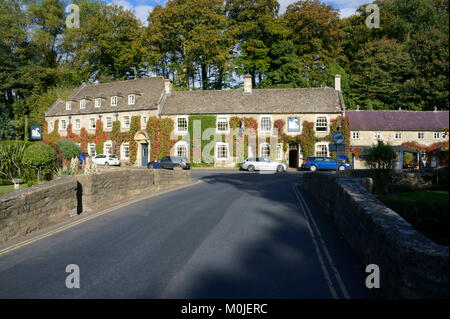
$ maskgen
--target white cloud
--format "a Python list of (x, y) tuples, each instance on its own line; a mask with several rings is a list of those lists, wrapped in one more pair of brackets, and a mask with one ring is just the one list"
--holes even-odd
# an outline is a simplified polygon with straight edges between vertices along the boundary
[[(125, 0), (112, 0), (111, 3), (116, 5), (121, 6), (126, 10), (130, 10), (134, 11), (135, 16), (145, 25), (147, 25), (147, 18), (149, 14), (153, 9), (153, 6), (151, 6), (143, 4), (141, 5), (139, 4), (134, 7), (131, 3)], [(145, 2), (143, 1), (137, 1), (140, 2)]]
[(342, 18), (346, 18), (356, 13), (357, 8), (343, 8), (338, 10), (340, 10), (340, 17)]
[(147, 25), (147, 19), (149, 14), (153, 9), (153, 7), (148, 5), (139, 5), (135, 7), (135, 16), (145, 25)]
[(115, 0), (111, 1), (111, 3), (117, 5), (117, 6), (121, 6), (126, 10), (132, 10), (133, 8), (133, 6), (128, 1), (124, 0)]

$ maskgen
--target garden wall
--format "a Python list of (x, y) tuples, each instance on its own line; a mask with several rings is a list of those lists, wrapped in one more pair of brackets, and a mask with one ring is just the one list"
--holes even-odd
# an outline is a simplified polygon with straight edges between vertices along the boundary
[(190, 171), (174, 170), (151, 170), (144, 168), (104, 169), (99, 174), (87, 175), (67, 176), (59, 177), (53, 181), (16, 191), (0, 196), (0, 244), (28, 234), (32, 232), (64, 221), (75, 215), (85, 212), (101, 209), (135, 197), (150, 194), (172, 186), (190, 183)]
[(449, 248), (433, 242), (417, 231), (407, 222), (393, 211), (384, 205), (369, 192), (363, 184), (367, 183), (366, 179), (361, 178), (337, 176), (332, 173), (304, 173), (304, 182), (302, 186), (307, 193), (314, 197), (332, 219), (338, 229), (362, 261), (363, 265), (376, 264), (380, 267), (381, 275), (381, 288), (385, 296), (391, 298), (448, 298), (449, 292)]

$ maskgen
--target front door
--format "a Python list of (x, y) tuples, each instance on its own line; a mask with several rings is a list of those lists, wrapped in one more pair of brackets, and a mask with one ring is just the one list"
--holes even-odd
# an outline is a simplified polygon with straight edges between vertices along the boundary
[(290, 145), (289, 143), (289, 167), (293, 168), (297, 168), (298, 166), (298, 154), (299, 156), (298, 149), (298, 144), (291, 143)]
[(142, 166), (147, 166), (148, 162), (148, 144), (141, 144), (142, 146), (142, 158), (141, 160)]

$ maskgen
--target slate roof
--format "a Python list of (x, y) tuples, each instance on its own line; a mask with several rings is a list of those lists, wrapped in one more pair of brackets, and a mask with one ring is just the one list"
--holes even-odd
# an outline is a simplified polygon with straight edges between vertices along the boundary
[(442, 131), (443, 126), (449, 128), (449, 111), (377, 111), (362, 110), (358, 111), (346, 111), (346, 115), (349, 119), (350, 125), (350, 129), (354, 131)]
[[(83, 85), (69, 98), (72, 102), (72, 106), (70, 111), (66, 110), (65, 105), (65, 101), (57, 100), (45, 114), (47, 116), (51, 116), (72, 115), (100, 113), (156, 109), (163, 96), (164, 90), (164, 77), (154, 77), (152, 78), (144, 78), (133, 80), (121, 81), (92, 85)], [(128, 105), (128, 95), (136, 93), (135, 105)], [(111, 106), (110, 99), (111, 96), (119, 96), (117, 106)], [(101, 108), (94, 108), (95, 98), (102, 98)], [(88, 99), (85, 109), (80, 109), (79, 100)]]
[(344, 103), (341, 92), (336, 91), (332, 88), (287, 88), (285, 89), (253, 89), (251, 93), (244, 94), (243, 89), (231, 90), (178, 91), (173, 91), (166, 101), (160, 115), (206, 114), (237, 114), (248, 113), (252, 114), (289, 113), (340, 113), (344, 107)]

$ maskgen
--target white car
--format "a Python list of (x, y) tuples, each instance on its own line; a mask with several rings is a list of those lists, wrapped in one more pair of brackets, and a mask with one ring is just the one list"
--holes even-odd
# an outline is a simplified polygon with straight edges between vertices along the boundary
[(242, 169), (252, 172), (256, 170), (262, 171), (266, 170), (270, 171), (283, 172), (287, 171), (288, 167), (287, 164), (281, 162), (273, 161), (269, 159), (261, 157), (257, 157), (253, 158), (248, 158), (242, 162)]
[(120, 162), (117, 156), (116, 155), (102, 154), (98, 154), (93, 158), (93, 162), (97, 164), (98, 165), (111, 166), (116, 165), (120, 166)]

